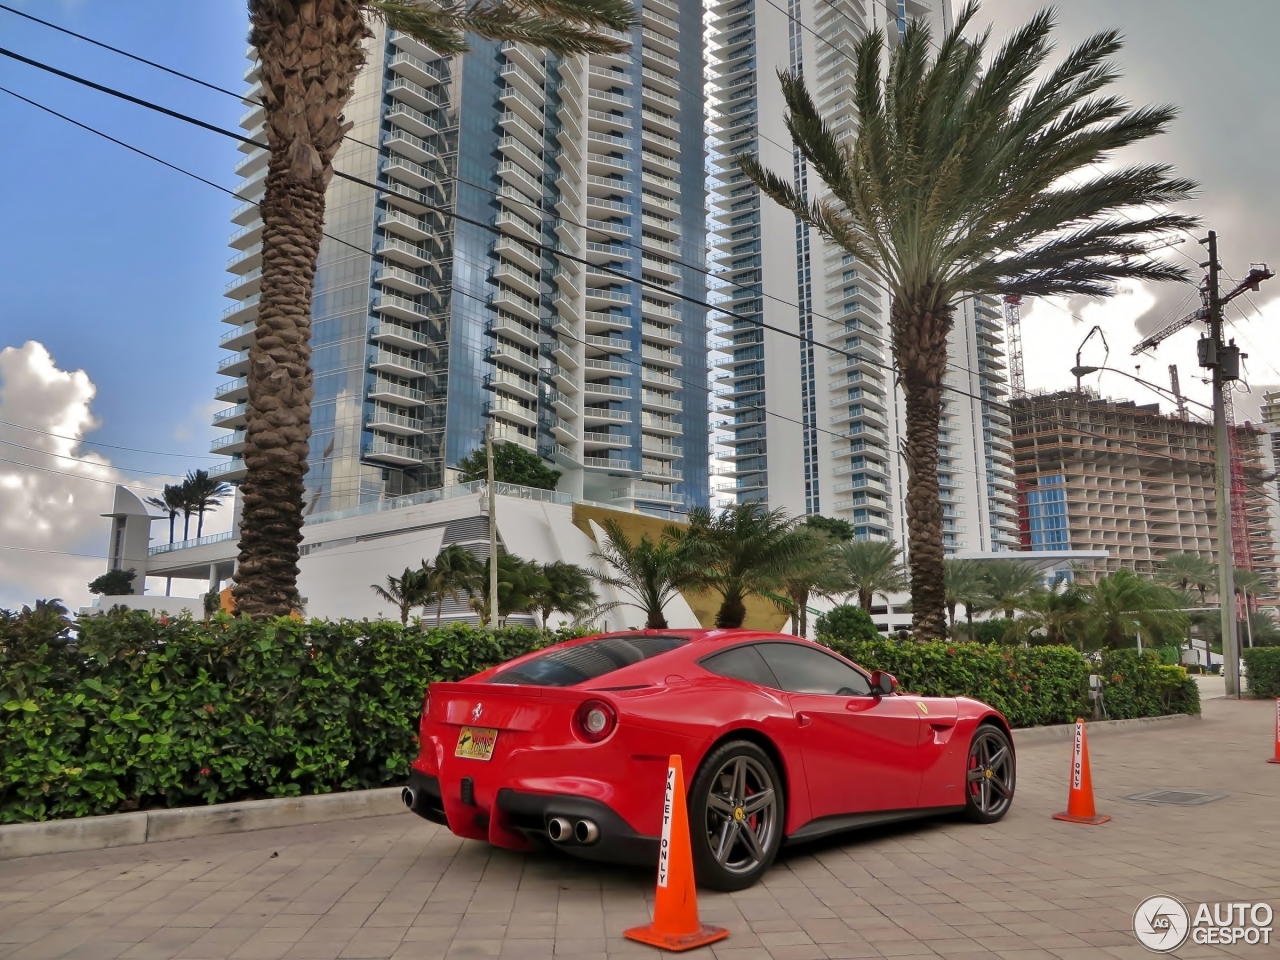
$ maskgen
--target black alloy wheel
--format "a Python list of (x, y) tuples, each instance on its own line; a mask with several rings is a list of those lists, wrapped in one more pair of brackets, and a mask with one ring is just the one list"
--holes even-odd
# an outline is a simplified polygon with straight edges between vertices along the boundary
[(751, 886), (768, 870), (775, 858), (783, 838), (785, 803), (780, 777), (772, 760), (760, 747), (750, 741), (732, 741), (722, 745), (705, 758), (694, 779), (688, 798), (690, 828), (696, 877), (699, 884), (719, 891), (736, 891)]
[(975, 823), (993, 823), (1003, 818), (1011, 806), (1014, 794), (1016, 777), (1015, 758), (1011, 741), (1005, 732), (993, 724), (983, 724), (976, 730), (970, 744), (966, 768), (966, 818)]

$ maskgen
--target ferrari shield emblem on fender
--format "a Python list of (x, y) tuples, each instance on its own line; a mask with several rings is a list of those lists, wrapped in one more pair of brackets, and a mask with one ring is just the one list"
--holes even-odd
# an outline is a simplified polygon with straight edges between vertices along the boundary
[(921, 701), (917, 701), (916, 703), (922, 714), (927, 715), (929, 714), (928, 705)]

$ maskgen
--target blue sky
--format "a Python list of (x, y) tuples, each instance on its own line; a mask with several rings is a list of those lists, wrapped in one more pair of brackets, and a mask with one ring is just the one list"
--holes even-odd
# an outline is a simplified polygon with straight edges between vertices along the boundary
[[(92, 437), (112, 444), (208, 456), (209, 424), (221, 311), (232, 198), (0, 93), (0, 128), (6, 131), (7, 148), (0, 151), (0, 276), (0, 348), (35, 339), (46, 344), (61, 369), (84, 369), (99, 389), (93, 407), (103, 424)], [(6, 4), (233, 90), (243, 89), (247, 23), (244, 3), (235, 0), (176, 2), (171, 0), (8, 0)], [(240, 156), (233, 142), (6, 59), (0, 63), (0, 84), (231, 188), (236, 183), (233, 167)], [(0, 10), (0, 46), (229, 128), (244, 109), (238, 100), (192, 85)], [(127, 469), (171, 470), (177, 461), (116, 451), (111, 460)]]

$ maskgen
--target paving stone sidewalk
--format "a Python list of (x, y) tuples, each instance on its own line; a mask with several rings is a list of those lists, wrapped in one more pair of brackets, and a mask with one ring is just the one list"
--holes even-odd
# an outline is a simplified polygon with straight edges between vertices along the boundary
[[(787, 852), (761, 885), (738, 894), (702, 894), (703, 918), (731, 929), (730, 939), (688, 956), (712, 960), (804, 960), (808, 958), (976, 958), (1084, 960), (1152, 957), (1129, 932), (1133, 909), (1146, 897), (1161, 892), (1189, 901), (1269, 901), (1280, 917), (1280, 765), (1268, 765), (1275, 709), (1270, 702), (1206, 700), (1204, 721), (1134, 734), (1096, 738), (1090, 745), (1099, 808), (1115, 819), (1102, 827), (1075, 826), (1049, 819), (1065, 805), (1069, 743), (1030, 746), (1020, 751), (1017, 801), (1003, 823), (984, 827), (955, 822), (920, 823), (865, 833)], [(656, 952), (622, 939), (622, 929), (648, 920), (655, 880), (647, 872), (595, 866), (553, 856), (521, 857), (466, 840), (408, 815), (0, 862), (0, 957), (4, 960), (250, 960), (366, 958), (611, 958), (653, 956)], [(1142, 804), (1123, 797), (1160, 787), (1229, 794), (1229, 798), (1196, 808)], [(1266, 958), (1280, 955), (1272, 946), (1185, 946), (1172, 956)]]

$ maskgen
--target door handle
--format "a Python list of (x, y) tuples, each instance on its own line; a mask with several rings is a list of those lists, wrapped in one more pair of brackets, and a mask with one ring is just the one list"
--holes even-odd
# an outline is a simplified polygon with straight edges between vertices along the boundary
[(801, 726), (808, 726), (812, 721), (811, 715), (801, 712), (796, 714), (797, 723)]

